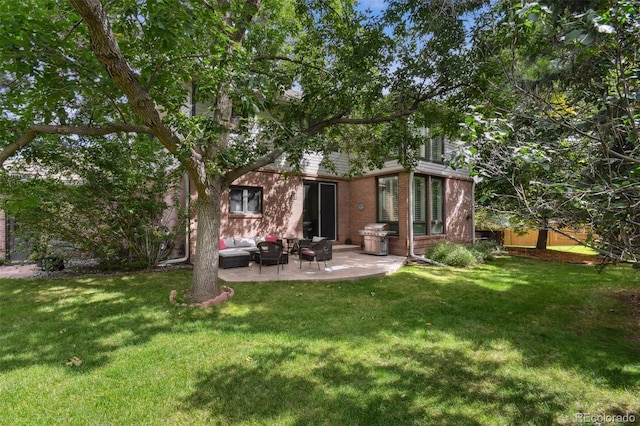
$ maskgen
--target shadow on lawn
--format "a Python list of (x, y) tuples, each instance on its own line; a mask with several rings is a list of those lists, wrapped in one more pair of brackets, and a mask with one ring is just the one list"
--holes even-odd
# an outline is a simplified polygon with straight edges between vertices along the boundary
[[(428, 279), (417, 269), (405, 270), (391, 277), (342, 283), (235, 284), (236, 296), (228, 304), (210, 311), (176, 308), (168, 303), (169, 290), (189, 284), (184, 271), (123, 277), (69, 280), (26, 280), (14, 285), (4, 281), (0, 287), (0, 322), (4, 325), (0, 341), (0, 372), (46, 363), (60, 365), (73, 355), (85, 360), (81, 372), (107, 364), (112, 353), (121, 347), (144, 344), (157, 334), (199, 332), (246, 336), (252, 345), (248, 358), (230, 360), (200, 374), (201, 379), (179, 408), (186, 411), (207, 409), (214, 423), (265, 422), (285, 417), (293, 424), (383, 424), (442, 423), (487, 424), (492, 419), (476, 419), (466, 407), (488, 407), (488, 411), (504, 416), (506, 424), (553, 423), (566, 404), (564, 397), (529, 378), (501, 372), (504, 362), (481, 354), (501, 353), (493, 347), (498, 341), (519, 354), (523, 368), (534, 371), (557, 367), (597, 382), (599, 386), (622, 390), (639, 388), (638, 370), (624, 367), (637, 365), (639, 346), (628, 341), (630, 321), (618, 300), (601, 296), (605, 288), (620, 286), (614, 273), (592, 276), (590, 271), (561, 278), (563, 284), (551, 292), (540, 283), (549, 270), (524, 260), (522, 268), (487, 267), (470, 273), (447, 269), (430, 269)], [(376, 353), (351, 356), (350, 349), (374, 349)], [(445, 339), (466, 344), (465, 352)]]
[[(391, 350), (389, 355), (406, 359), (407, 363), (371, 364), (338, 356), (328, 351), (317, 353), (310, 352), (303, 346), (281, 346), (269, 356), (256, 354), (255, 359), (204, 374), (195, 391), (185, 402), (184, 411), (207, 409), (213, 422), (232, 423), (262, 423), (272, 421), (277, 424), (282, 417), (289, 419), (284, 423), (301, 425), (316, 424), (463, 424), (474, 425), (487, 424), (488, 419), (474, 418), (473, 412), (491, 411), (495, 415), (503, 412), (503, 421), (510, 424), (524, 424), (532, 420), (539, 424), (552, 424), (563, 407), (555, 396), (544, 392), (525, 380), (506, 379), (495, 373), (499, 366), (498, 362), (473, 360), (457, 350), (417, 353), (405, 349), (397, 351)], [(287, 372), (286, 364), (299, 358), (314, 366), (311, 372), (302, 376)]]
[[(169, 288), (175, 287), (175, 278), (184, 279), (184, 275), (173, 275), (169, 273), (166, 277), (159, 274), (140, 274), (133, 280), (126, 276), (100, 277), (69, 280), (5, 280), (0, 287), (0, 322), (3, 326), (0, 342), (0, 372), (41, 364), (64, 365), (67, 359), (78, 356), (83, 362), (81, 371), (99, 367), (108, 362), (110, 353), (122, 347), (142, 344), (158, 333), (170, 331), (173, 327), (170, 318), (172, 310), (168, 301)], [(150, 291), (150, 286), (155, 286), (155, 291)]]
[[(431, 270), (432, 281), (424, 282), (413, 272), (401, 272), (393, 278), (402, 288), (390, 286), (387, 279), (373, 279), (350, 283), (301, 283), (282, 285), (275, 291), (267, 286), (238, 285), (233, 303), (249, 315), (222, 318), (215, 328), (231, 334), (237, 330), (260, 338), (265, 335), (284, 335), (293, 342), (312, 342), (298, 344), (271, 342), (271, 351), (256, 351), (249, 357), (211, 371), (204, 371), (195, 391), (185, 401), (184, 410), (207, 408), (214, 422), (260, 422), (290, 418), (300, 425), (320, 422), (330, 424), (487, 424), (499, 419), (508, 424), (554, 424), (571, 404), (578, 411), (579, 391), (568, 388), (586, 380), (592, 387), (625, 390), (640, 388), (640, 376), (637, 371), (638, 345), (629, 340), (629, 315), (615, 298), (602, 297), (602, 289), (618, 286), (616, 274), (598, 275), (585, 268), (584, 275), (561, 277), (561, 286), (551, 292), (542, 284), (549, 269), (532, 270), (510, 271), (488, 270), (486, 283), (468, 280), (466, 272)], [(602, 405), (606, 413), (640, 413), (640, 403), (627, 407)], [(550, 385), (536, 376), (549, 371), (570, 382)], [(378, 352), (351, 356), (343, 347), (357, 348), (361, 345)], [(337, 351), (313, 349), (318, 341), (332, 342)], [(455, 283), (437, 284), (439, 275), (458, 275)], [(289, 365), (298, 370), (302, 364), (309, 366), (310, 372), (289, 371)], [(473, 411), (495, 416), (483, 419), (474, 418)], [(501, 357), (515, 357), (514, 366)], [(450, 341), (462, 342), (464, 351)], [(313, 290), (314, 298), (303, 297)]]

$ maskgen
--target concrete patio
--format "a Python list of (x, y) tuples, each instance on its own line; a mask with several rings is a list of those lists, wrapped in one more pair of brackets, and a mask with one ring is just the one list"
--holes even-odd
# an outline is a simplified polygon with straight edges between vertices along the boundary
[(361, 251), (359, 246), (333, 245), (333, 259), (326, 262), (326, 267), (321, 260), (320, 267), (314, 262), (303, 261), (301, 266), (297, 255), (290, 255), (288, 264), (284, 264), (284, 269), (277, 272), (276, 266), (262, 266), (262, 273), (260, 273), (260, 265), (252, 261), (248, 267), (231, 268), (219, 270), (219, 278), (227, 283), (240, 282), (256, 282), (296, 280), (301, 281), (329, 281), (352, 280), (370, 277), (383, 276), (395, 272), (404, 265), (406, 258), (392, 255), (380, 256), (365, 254)]
[[(406, 257), (389, 255), (385, 256), (377, 256), (363, 253), (358, 245), (333, 245), (333, 258), (325, 264), (320, 261), (320, 270), (315, 262), (303, 261), (301, 266), (298, 255), (290, 255), (288, 264), (278, 273), (276, 266), (263, 266), (260, 274), (260, 266), (252, 261), (248, 267), (224, 269), (219, 269), (219, 278), (228, 283), (239, 282), (258, 282), (295, 280), (304, 281), (329, 281), (352, 280), (370, 277), (383, 276), (395, 272), (405, 264)], [(31, 278), (41, 273), (41, 269), (33, 264), (0, 266), (0, 278)]]

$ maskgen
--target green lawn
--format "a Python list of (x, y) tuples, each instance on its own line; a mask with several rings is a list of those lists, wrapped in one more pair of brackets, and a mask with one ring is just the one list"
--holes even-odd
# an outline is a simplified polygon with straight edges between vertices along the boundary
[[(205, 310), (178, 308), (168, 303), (169, 290), (188, 288), (190, 272), (180, 271), (123, 276), (61, 280), (0, 280), (0, 424), (5, 425), (184, 425), (215, 424), (307, 425), (314, 424), (348, 425), (477, 424), (493, 425), (574, 423), (582, 414), (632, 415), (640, 422), (640, 325), (624, 298), (632, 291), (640, 290), (640, 275), (627, 266), (608, 267), (599, 275), (593, 266), (546, 263), (508, 257), (470, 269), (408, 267), (389, 277), (337, 283), (247, 283), (234, 285), (236, 297), (221, 307)], [(75, 356), (84, 362), (78, 367), (66, 366), (66, 361)]]

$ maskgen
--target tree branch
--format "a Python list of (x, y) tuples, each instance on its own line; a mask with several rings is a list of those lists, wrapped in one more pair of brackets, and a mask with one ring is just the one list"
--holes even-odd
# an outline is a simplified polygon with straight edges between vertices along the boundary
[(259, 159), (254, 162), (238, 168), (232, 170), (226, 173), (224, 177), (224, 183), (229, 186), (233, 181), (247, 173), (258, 169), (272, 163), (285, 152), (282, 149), (278, 148), (273, 150)]
[(29, 144), (34, 140), (38, 133), (32, 130), (27, 130), (19, 139), (5, 147), (0, 153), (0, 168), (4, 163), (4, 162), (16, 152)]
[(139, 126), (123, 124), (114, 124), (98, 128), (85, 126), (51, 125), (32, 125), (27, 130), (19, 139), (5, 147), (0, 153), (0, 168), (4, 162), (18, 151), (32, 142), (39, 134), (60, 135), (97, 136), (102, 136), (117, 133), (140, 133), (153, 134), (150, 128), (143, 126)]
[(464, 86), (460, 83), (452, 86), (432, 91), (416, 98), (413, 102), (410, 107), (390, 114), (372, 117), (366, 117), (352, 118), (346, 117), (342, 113), (328, 119), (316, 123), (305, 130), (304, 133), (309, 136), (318, 134), (323, 130), (328, 127), (336, 125), (350, 125), (377, 124), (389, 122), (405, 117), (409, 116), (416, 112), (425, 101), (436, 98), (436, 97)]
[(73, 5), (84, 20), (89, 30), (92, 49), (98, 59), (105, 69), (125, 95), (132, 109), (145, 125), (149, 127), (158, 140), (190, 170), (196, 170), (192, 160), (178, 155), (178, 148), (180, 141), (170, 128), (164, 124), (149, 94), (142, 86), (137, 75), (123, 56), (111, 27), (106, 13), (99, 0), (71, 0)]
[(251, 59), (256, 62), (263, 61), (281, 61), (288, 62), (305, 67), (317, 70), (330, 75), (330, 72), (323, 68), (297, 59), (284, 56), (275, 55), (271, 56), (263, 55), (255, 56)]

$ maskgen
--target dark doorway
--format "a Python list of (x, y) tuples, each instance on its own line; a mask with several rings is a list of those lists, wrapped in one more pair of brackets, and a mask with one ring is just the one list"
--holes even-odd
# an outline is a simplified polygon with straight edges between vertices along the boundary
[(332, 240), (336, 240), (336, 212), (337, 208), (336, 187), (336, 183), (314, 182), (304, 182), (304, 189), (303, 238), (311, 238), (314, 236), (321, 236)]
[(7, 259), (16, 262), (26, 261), (29, 257), (28, 248), (20, 237), (19, 226), (15, 219), (10, 216), (7, 220), (6, 236), (7, 236), (6, 244), (7, 252)]

